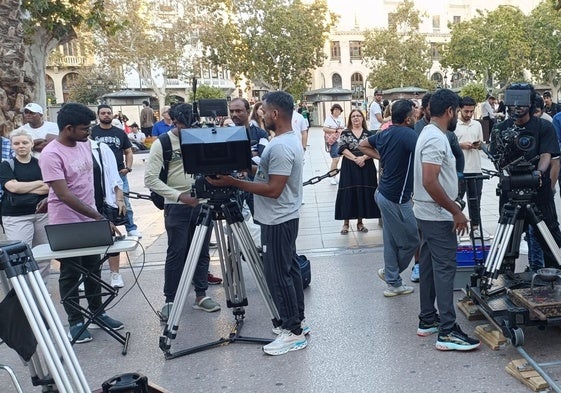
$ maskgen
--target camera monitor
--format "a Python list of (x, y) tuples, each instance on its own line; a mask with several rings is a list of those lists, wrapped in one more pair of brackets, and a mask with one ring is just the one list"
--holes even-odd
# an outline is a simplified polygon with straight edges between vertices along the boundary
[(228, 116), (229, 113), (228, 108), (228, 104), (226, 99), (202, 99), (198, 101), (199, 107), (199, 115), (202, 117), (208, 117), (215, 118), (219, 116)]
[(531, 90), (523, 90), (507, 89), (505, 92), (505, 98), (504, 102), (506, 106), (510, 106), (531, 107)]
[(185, 173), (194, 174), (212, 175), (219, 174), (229, 174), (238, 170), (246, 170), (251, 168), (251, 157), (250, 142), (245, 127), (241, 126), (234, 127), (216, 127), (185, 129), (181, 129), (181, 148)]

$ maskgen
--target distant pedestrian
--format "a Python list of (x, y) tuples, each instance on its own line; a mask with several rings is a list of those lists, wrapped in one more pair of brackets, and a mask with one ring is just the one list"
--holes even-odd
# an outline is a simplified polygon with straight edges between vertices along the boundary
[(144, 134), (148, 137), (152, 136), (152, 131), (155, 120), (154, 112), (149, 103), (146, 99), (143, 103), (143, 107), (140, 114), (141, 130)]

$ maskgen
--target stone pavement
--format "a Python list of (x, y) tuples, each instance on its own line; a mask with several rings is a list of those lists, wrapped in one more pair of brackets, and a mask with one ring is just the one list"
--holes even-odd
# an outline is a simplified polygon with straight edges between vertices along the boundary
[[(193, 392), (449, 392), (527, 392), (526, 388), (503, 370), (508, 362), (521, 357), (511, 345), (496, 352), (485, 346), (471, 353), (441, 352), (434, 348), (435, 337), (421, 338), (415, 335), (419, 303), (417, 292), (409, 296), (383, 298), (384, 284), (376, 275), (376, 270), (383, 265), (382, 233), (377, 220), (365, 220), (369, 233), (356, 232), (356, 222), (347, 236), (339, 234), (342, 223), (332, 219), (337, 188), (325, 180), (306, 187), (297, 244), (300, 253), (306, 254), (312, 263), (312, 283), (306, 294), (307, 317), (312, 330), (307, 349), (277, 357), (270, 357), (263, 354), (258, 344), (239, 342), (166, 361), (157, 344), (163, 327), (155, 313), (163, 304), (162, 288), (166, 241), (162, 213), (146, 200), (132, 200), (136, 221), (143, 234), (140, 247), (130, 254), (130, 263), (122, 257), (122, 270), (126, 285), (109, 311), (110, 315), (124, 322), (131, 335), (128, 355), (122, 357), (120, 345), (106, 333), (92, 329), (94, 341), (74, 347), (91, 389), (98, 389), (105, 380), (122, 373), (138, 372), (147, 376), (149, 380), (174, 393)], [(220, 312), (209, 314), (191, 309), (193, 294), (189, 294), (171, 351), (175, 352), (227, 336), (234, 321), (220, 286), (209, 287), (208, 293), (223, 306)], [(268, 312), (251, 275), (245, 273), (248, 302), (245, 323), (241, 332), (243, 336), (273, 338)], [(548, 328), (544, 331), (525, 327), (526, 349), (539, 362), (557, 360), (561, 341), (559, 328)], [(330, 160), (324, 149), (321, 128), (313, 128), (310, 132), (304, 175), (304, 180), (326, 173)], [(485, 231), (495, 232), (498, 215), (495, 191), (496, 179), (485, 181), (482, 211)], [(26, 392), (41, 391), (31, 386), (27, 370), (11, 349), (0, 344), (0, 362), (13, 367)], [(142, 179), (144, 164), (141, 155), (135, 155), (134, 169), (130, 176), (131, 190), (146, 194)], [(58, 275), (55, 271), (49, 278), (48, 287), (64, 324), (66, 318), (59, 301), (57, 285)], [(481, 321), (468, 321), (458, 311), (458, 321), (469, 334)], [(6, 374), (0, 372), (0, 392), (13, 392)], [(215, 254), (211, 261), (211, 272), (221, 276), (219, 258)], [(553, 377), (560, 378), (561, 373), (554, 369)], [(409, 273), (403, 279), (409, 283)], [(461, 290), (455, 296), (462, 297)]]

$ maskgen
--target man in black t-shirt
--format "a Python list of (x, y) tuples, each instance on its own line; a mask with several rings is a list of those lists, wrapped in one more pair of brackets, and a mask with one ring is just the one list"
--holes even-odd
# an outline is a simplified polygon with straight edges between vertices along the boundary
[(375, 195), (375, 200), (380, 209), (383, 221), (384, 259), (384, 268), (378, 272), (388, 285), (384, 292), (384, 296), (388, 297), (413, 293), (413, 288), (403, 284), (400, 274), (407, 269), (419, 243), (419, 237), (411, 199), (413, 188), (413, 163), (417, 134), (412, 128), (415, 121), (415, 110), (412, 102), (408, 100), (397, 100), (392, 105), (392, 126), (361, 142), (358, 148), (366, 155), (380, 160), (380, 165), (383, 169)]
[[(534, 202), (542, 214), (542, 217), (558, 246), (561, 247), (561, 233), (558, 222), (550, 176), (551, 158), (560, 155), (559, 145), (555, 131), (551, 122), (533, 116), (535, 109), (535, 94), (532, 86), (528, 84), (516, 84), (511, 86), (506, 90), (530, 90), (530, 106), (514, 106), (508, 107), (512, 117), (497, 125), (491, 136), (491, 153), (496, 154), (499, 138), (504, 140), (504, 131), (516, 126), (520, 131), (524, 130), (531, 133), (535, 140), (533, 147), (522, 154), (529, 161), (539, 155), (539, 160), (535, 162), (535, 170), (540, 174), (540, 182)], [(540, 232), (536, 230), (534, 233), (544, 252), (544, 260), (546, 267), (559, 267), (552, 253)], [(503, 192), (500, 197), (500, 209), (502, 210), (504, 204), (508, 202), (508, 196)], [(512, 161), (519, 157), (514, 157)]]

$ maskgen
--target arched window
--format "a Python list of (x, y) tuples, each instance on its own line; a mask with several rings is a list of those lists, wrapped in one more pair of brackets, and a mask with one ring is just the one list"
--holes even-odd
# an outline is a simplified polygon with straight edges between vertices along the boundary
[(336, 73), (332, 75), (332, 87), (335, 88), (342, 88), (342, 80), (341, 76), (337, 73)]
[(357, 99), (363, 97), (364, 83), (362, 74), (361, 74), (357, 72), (357, 73), (352, 74), (351, 79), (351, 89), (353, 93), (353, 98)]

